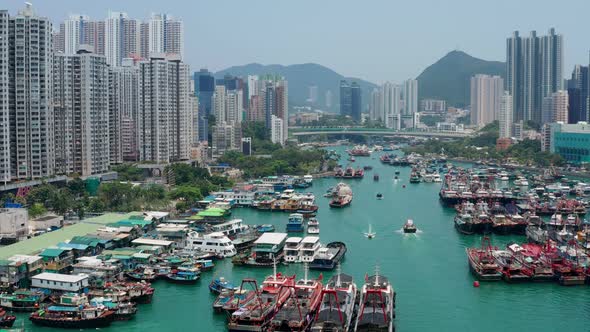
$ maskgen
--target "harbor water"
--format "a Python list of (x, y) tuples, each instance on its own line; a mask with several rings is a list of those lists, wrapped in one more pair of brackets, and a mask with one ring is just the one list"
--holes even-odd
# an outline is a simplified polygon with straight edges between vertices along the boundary
[[(364, 179), (341, 180), (349, 183), (355, 195), (350, 207), (330, 210), (327, 198), (321, 197), (327, 190), (337, 184), (340, 180), (328, 178), (315, 180), (309, 191), (313, 192), (320, 207), (317, 217), (320, 222), (320, 242), (342, 241), (346, 243), (348, 251), (341, 267), (343, 272), (353, 276), (359, 287), (364, 283), (364, 273), (373, 274), (376, 266), (392, 283), (397, 293), (396, 331), (570, 331), (588, 331), (590, 327), (590, 286), (564, 287), (554, 283), (507, 284), (503, 282), (483, 283), (478, 289), (472, 286), (474, 279), (469, 272), (464, 248), (479, 245), (482, 237), (461, 235), (453, 227), (454, 210), (442, 206), (438, 200), (439, 183), (409, 184), (410, 168), (381, 165), (377, 152), (370, 157), (357, 157), (353, 167), (373, 166), (373, 170), (366, 171)], [(272, 272), (272, 268), (233, 267), (230, 260), (217, 261), (213, 271), (203, 272), (198, 285), (181, 285), (158, 281), (153, 284), (156, 290), (151, 304), (141, 305), (135, 318), (127, 322), (116, 322), (101, 331), (130, 331), (145, 332), (168, 331), (226, 331), (226, 317), (222, 314), (214, 314), (211, 304), (216, 297), (209, 292), (208, 285), (211, 280), (223, 276), (238, 286), (242, 278), (256, 278), (259, 282)], [(283, 232), (289, 214), (261, 212), (247, 208), (233, 209), (232, 217), (243, 219), (246, 224), (273, 224), (278, 232)], [(492, 236), (492, 244), (503, 248), (510, 241), (525, 241), (524, 236)], [(287, 266), (279, 264), (278, 271), (303, 277), (303, 267), (300, 263)], [(57, 329), (33, 327), (25, 314), (18, 314), (17, 327), (24, 319), (26, 331), (57, 331)], [(402, 227), (407, 219), (413, 219), (419, 230), (417, 234), (403, 234)], [(363, 236), (370, 226), (377, 235), (371, 241)], [(332, 272), (324, 272), (322, 280), (327, 281)], [(400, 171), (399, 180), (393, 180), (396, 169)], [(319, 272), (310, 270), (310, 276), (319, 277)], [(383, 200), (376, 200), (376, 193), (383, 193)], [(372, 180), (375, 173), (379, 174), (380, 181)], [(342, 147), (342, 163), (347, 164)]]

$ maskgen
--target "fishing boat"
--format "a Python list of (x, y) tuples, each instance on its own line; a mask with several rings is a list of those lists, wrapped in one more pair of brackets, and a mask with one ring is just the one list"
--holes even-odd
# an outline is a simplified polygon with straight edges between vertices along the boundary
[(492, 253), (499, 267), (505, 281), (513, 283), (520, 282), (530, 281), (532, 278), (532, 271), (528, 268), (515, 259), (510, 251), (506, 250), (494, 250)]
[(357, 292), (357, 287), (353, 280), (352, 276), (344, 274), (338, 271), (338, 273), (330, 279), (322, 291), (321, 296), (321, 305), (311, 329), (312, 332), (348, 332), (351, 325), (354, 314)]
[(383, 198), (383, 194), (381, 193), (377, 193), (376, 197), (378, 200), (382, 200)]
[(473, 217), (471, 214), (467, 213), (460, 213), (462, 214), (457, 214), (454, 218), (454, 223), (455, 227), (459, 232), (463, 234), (470, 235), (475, 234), (476, 230), (475, 230)]
[(340, 208), (345, 207), (350, 205), (353, 198), (353, 194), (351, 189), (348, 185), (343, 183), (338, 183), (336, 190), (336, 195), (329, 203), (330, 207), (336, 208)]
[(358, 146), (354, 146), (353, 149), (347, 151), (350, 156), (370, 156), (371, 151), (370, 151), (368, 147), (364, 145), (356, 145)]
[(209, 271), (213, 269), (215, 265), (212, 260), (202, 259), (198, 259), (193, 262), (197, 264), (200, 271)]
[(516, 225), (517, 224), (513, 222), (503, 214), (500, 214), (492, 216), (493, 225), (492, 228), (494, 233), (496, 234), (505, 235), (513, 233)]
[(304, 222), (304, 218), (302, 214), (296, 213), (294, 213), (289, 215), (288, 221), (286, 227), (286, 232), (290, 233), (291, 232), (304, 232), (305, 228), (303, 222)]
[(209, 289), (212, 293), (219, 294), (226, 290), (231, 290), (235, 289), (234, 285), (223, 277), (219, 277), (219, 278), (213, 280), (209, 285)]
[(541, 226), (531, 224), (531, 225), (527, 226), (525, 230), (525, 235), (527, 236), (527, 240), (531, 241), (535, 243), (540, 243), (538, 244), (546, 243), (549, 238), (549, 234), (548, 234), (547, 230), (542, 229)]
[(314, 259), (309, 266), (310, 269), (321, 270), (330, 270), (334, 269), (339, 262), (343, 259), (346, 253), (347, 249), (346, 245), (342, 242), (331, 242), (324, 247), (320, 248), (317, 254)]
[(294, 280), (295, 276), (285, 276), (276, 272), (276, 260), (273, 265), (273, 274), (265, 279), (260, 290), (255, 279), (243, 279), (239, 289), (241, 290), (250, 285), (255, 292), (255, 299), (243, 306), (238, 305), (239, 308), (230, 316), (228, 326), (230, 332), (246, 331), (253, 332), (264, 332), (269, 331), (270, 327), (271, 319), (275, 314), (287, 300), (290, 296), (289, 288), (295, 284)]
[(366, 231), (364, 234), (366, 238), (367, 237), (369, 239), (373, 239), (376, 235), (376, 233), (372, 231), (372, 227), (370, 223), (369, 225), (369, 229), (367, 233)]
[(416, 233), (417, 229), (415, 225), (414, 224), (412, 219), (408, 219), (404, 225), (403, 226), (403, 232), (406, 233)]
[(86, 296), (71, 293), (67, 293), (60, 296), (59, 305), (53, 305), (35, 312), (31, 314), (29, 318), (31, 322), (37, 325), (50, 327), (80, 329), (91, 329), (105, 327), (109, 326), (115, 318), (115, 310), (110, 309), (103, 305), (90, 305)]
[(319, 309), (321, 303), (322, 287), (321, 280), (308, 279), (308, 271), (306, 265), (304, 278), (299, 280), (293, 285), (284, 287), (290, 296), (272, 318), (270, 324), (270, 330), (275, 331), (291, 332), (294, 331), (307, 331), (309, 328)]
[(35, 311), (39, 309), (40, 305), (47, 297), (45, 293), (38, 291), (20, 289), (10, 294), (6, 293), (0, 294), (0, 307), (13, 312), (30, 312)]
[(7, 314), (7, 313), (4, 309), (0, 309), (0, 328), (10, 328), (13, 326), (16, 319), (16, 316)]
[(255, 299), (256, 292), (252, 290), (242, 289), (237, 289), (233, 291), (231, 296), (228, 301), (226, 301), (222, 307), (222, 310), (229, 314), (231, 314), (237, 310), (242, 306), (245, 306)]
[(359, 168), (360, 169), (355, 170), (353, 176), (353, 178), (355, 178), (359, 179), (364, 177), (364, 170)]
[(353, 178), (355, 173), (354, 168), (349, 166), (349, 167), (346, 168), (344, 172), (343, 178), (349, 178), (349, 179)]
[(223, 311), (223, 307), (226, 303), (232, 299), (234, 291), (233, 289), (225, 289), (221, 291), (212, 305), (214, 312), (221, 312)]
[(127, 301), (116, 302), (109, 298), (97, 297), (99, 298), (94, 298), (89, 302), (93, 305), (98, 306), (102, 305), (111, 310), (115, 310), (114, 320), (121, 321), (130, 320), (134, 318), (137, 312), (137, 307), (135, 303)]
[(416, 172), (412, 172), (410, 178), (409, 182), (412, 183), (419, 183), (421, 182), (421, 178), (419, 174)]
[(275, 231), (275, 227), (273, 225), (269, 224), (263, 224), (265, 225), (261, 225), (257, 227), (256, 226), (256, 230), (260, 233), (273, 232)]
[(386, 277), (379, 275), (379, 270), (376, 268), (376, 274), (365, 278), (365, 283), (362, 288), (360, 296), (360, 304), (353, 331), (358, 332), (382, 332), (394, 332), (395, 304), (396, 294), (390, 282)]
[(197, 271), (188, 271), (176, 270), (172, 270), (171, 273), (167, 274), (166, 277), (167, 280), (175, 283), (184, 284), (195, 284), (200, 278), (200, 273)]
[(150, 282), (153, 281), (158, 278), (158, 276), (152, 268), (148, 266), (138, 266), (132, 271), (126, 272), (125, 275), (128, 278), (132, 280), (139, 281), (146, 281)]
[(480, 248), (466, 248), (466, 251), (470, 270), (476, 278), (482, 281), (497, 281), (502, 279), (502, 273), (500, 272), (500, 268), (496, 262), (492, 252), (498, 248), (496, 248), (491, 246), (489, 237), (484, 237)]

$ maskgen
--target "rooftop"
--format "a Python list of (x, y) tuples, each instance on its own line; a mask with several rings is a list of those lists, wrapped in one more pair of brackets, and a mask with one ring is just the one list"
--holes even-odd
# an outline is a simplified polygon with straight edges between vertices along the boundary
[(67, 282), (73, 283), (81, 281), (88, 278), (88, 276), (86, 275), (70, 275), (54, 273), (43, 272), (32, 277), (32, 279), (40, 279), (52, 281)]
[(80, 236), (95, 231), (99, 228), (121, 219), (125, 219), (138, 213), (121, 214), (113, 213), (109, 213), (101, 216), (87, 219), (73, 225), (64, 227), (58, 230), (46, 233), (42, 235), (6, 246), (0, 248), (0, 259), (4, 259), (19, 254), (23, 254), (27, 255), (39, 253), (43, 249), (55, 245), (60, 242), (64, 242), (76, 236)]
[(169, 246), (175, 242), (172, 241), (160, 240), (144, 238), (139, 238), (134, 240), (131, 242), (135, 245), (146, 245), (165, 246)]
[(320, 240), (319, 237), (315, 236), (306, 236), (302, 241), (302, 243), (315, 243), (319, 241)]
[(276, 245), (280, 244), (287, 238), (287, 234), (285, 233), (264, 233), (253, 243), (258, 244), (271, 244)]

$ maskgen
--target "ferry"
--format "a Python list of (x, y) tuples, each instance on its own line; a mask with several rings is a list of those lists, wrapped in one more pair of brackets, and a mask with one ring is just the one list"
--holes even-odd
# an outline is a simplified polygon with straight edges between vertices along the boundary
[(346, 253), (347, 249), (346, 245), (342, 242), (331, 242), (326, 246), (319, 249), (317, 254), (314, 259), (309, 265), (309, 269), (322, 270), (330, 270), (334, 269), (339, 262), (343, 259)]
[(351, 326), (355, 308), (357, 293), (357, 287), (353, 280), (352, 276), (338, 272), (338, 274), (332, 277), (322, 291), (322, 303), (311, 329), (312, 332), (320, 332), (324, 331), (339, 332), (347, 332)]
[(361, 290), (360, 306), (353, 331), (358, 332), (394, 332), (395, 304), (396, 294), (391, 284), (387, 278), (380, 275), (377, 269), (375, 276), (366, 277), (366, 281)]
[(205, 234), (192, 231), (188, 233), (186, 243), (184, 250), (190, 253), (195, 252), (206, 252), (213, 253), (221, 257), (231, 257), (235, 256), (237, 252), (231, 240), (227, 236), (220, 232), (216, 232)]
[(287, 225), (286, 226), (286, 230), (288, 233), (291, 232), (302, 232), (306, 229), (304, 229), (304, 223), (303, 225), (304, 220), (303, 215), (298, 213), (292, 213), (294, 214), (290, 214)]
[(222, 223), (210, 226), (213, 232), (219, 232), (223, 233), (226, 237), (232, 237), (237, 235), (248, 231), (250, 227), (248, 225), (244, 225), (242, 219), (233, 219)]

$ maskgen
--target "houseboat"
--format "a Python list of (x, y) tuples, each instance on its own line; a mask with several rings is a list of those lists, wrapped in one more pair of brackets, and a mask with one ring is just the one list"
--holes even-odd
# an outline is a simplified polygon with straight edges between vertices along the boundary
[(288, 222), (286, 226), (286, 230), (288, 233), (295, 232), (304, 232), (305, 228), (304, 227), (304, 218), (302, 214), (298, 213), (294, 213), (289, 215), (289, 217)]
[(313, 261), (309, 265), (309, 269), (322, 270), (330, 270), (334, 269), (339, 262), (343, 259), (345, 255), (347, 250), (346, 245), (342, 242), (332, 242), (327, 244), (327, 246), (320, 248)]
[(320, 239), (316, 236), (307, 236), (301, 241), (300, 254), (300, 262), (309, 263), (313, 261), (318, 253), (321, 247)]
[(284, 251), (284, 258), (285, 262), (291, 263), (294, 262), (299, 262), (300, 260), (301, 249), (302, 243), (301, 244), (302, 238), (300, 237), (289, 237), (286, 241)]

